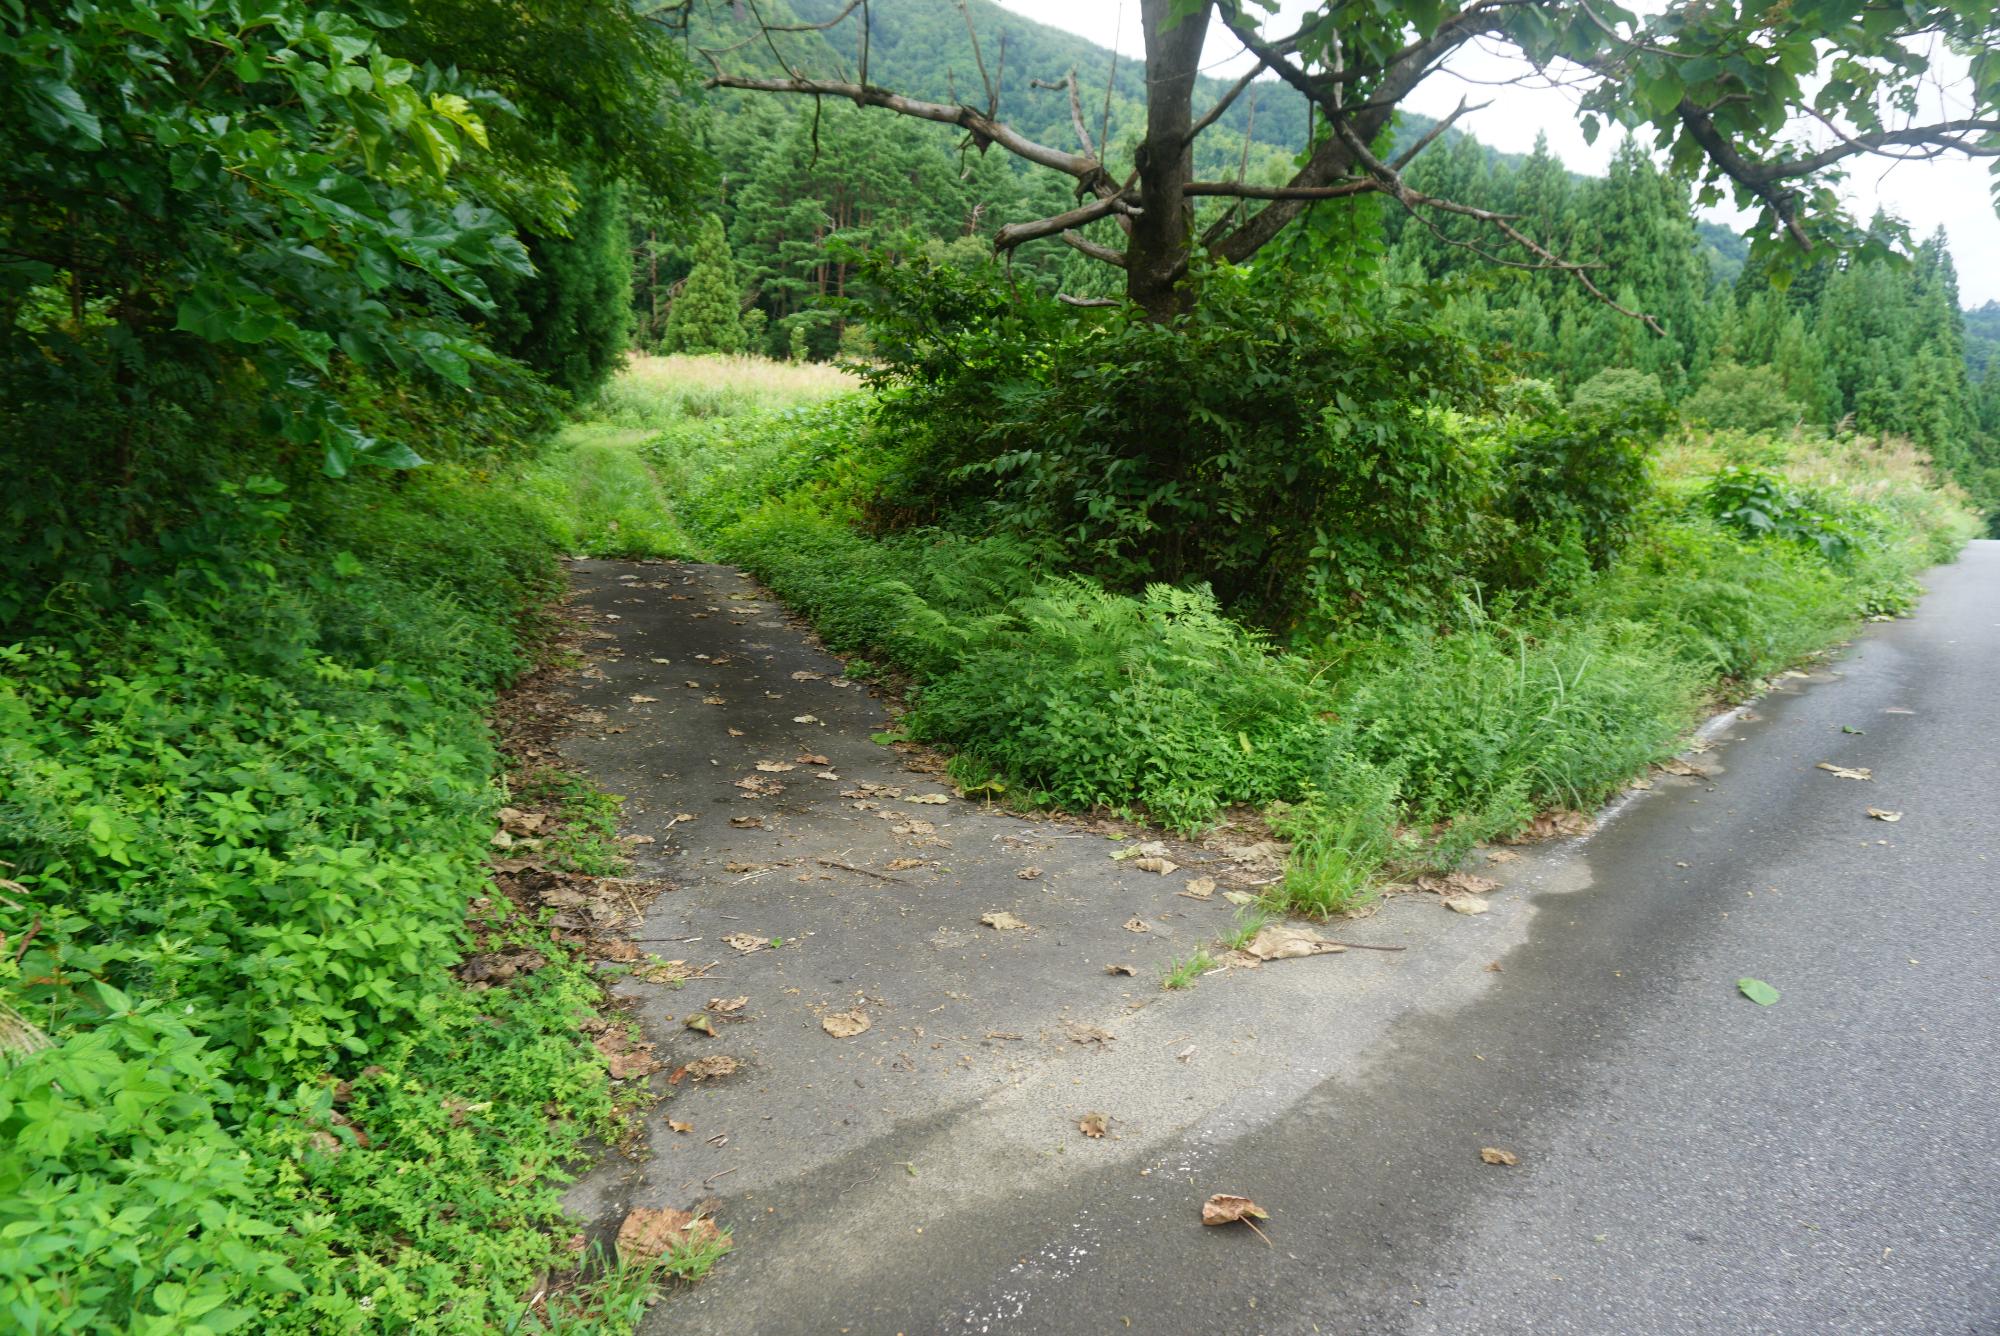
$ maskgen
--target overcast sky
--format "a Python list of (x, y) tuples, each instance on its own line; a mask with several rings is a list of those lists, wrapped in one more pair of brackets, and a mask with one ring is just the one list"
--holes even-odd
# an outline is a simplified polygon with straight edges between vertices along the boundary
[[(1864, 222), (1880, 205), (1903, 219), (1920, 239), (1942, 224), (1949, 236), (1964, 304), (1972, 306), (2000, 298), (2000, 222), (1991, 203), (1991, 180), (1983, 163), (1955, 157), (1925, 162), (1904, 162), (1858, 157), (1843, 188), (1857, 217)], [(1494, 87), (1485, 82), (1513, 77), (1526, 69), (1493, 49), (1460, 51), (1406, 102), (1409, 109), (1432, 116), (1447, 115), (1463, 97), (1493, 105), (1458, 122), (1485, 144), (1507, 152), (1530, 152), (1538, 133), (1546, 133), (1552, 151), (1574, 171), (1602, 174), (1618, 143), (1615, 130), (1600, 135), (1595, 146), (1586, 144), (1577, 125), (1577, 90), (1543, 87)], [(1005, 8), (1136, 57), (1143, 56), (1138, 0), (998, 0)], [(1208, 73), (1225, 76), (1240, 74), (1247, 60), (1235, 39), (1218, 24), (1209, 43)], [(1301, 0), (1284, 0), (1282, 13), (1297, 13)], [(1964, 66), (1947, 55), (1939, 64)], [(1732, 221), (1733, 213), (1719, 210), (1715, 216)]]

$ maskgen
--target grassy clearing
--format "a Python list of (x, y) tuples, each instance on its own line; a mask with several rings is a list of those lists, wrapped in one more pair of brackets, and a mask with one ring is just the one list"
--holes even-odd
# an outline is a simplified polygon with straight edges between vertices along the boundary
[[(672, 502), (677, 522), (704, 554), (742, 564), (813, 620), (832, 647), (895, 668), (913, 680), (906, 732), (949, 749), (961, 783), (1004, 778), (1011, 801), (1133, 813), (1191, 832), (1235, 803), (1264, 807), (1295, 850), (1270, 907), (1324, 918), (1368, 904), (1387, 870), (1452, 867), (1470, 847), (1550, 807), (1590, 807), (1674, 749), (1713, 698), (1733, 693), (1848, 634), (1858, 616), (1907, 608), (1918, 570), (1949, 558), (1974, 528), (1960, 497), (1938, 488), (1908, 447), (1740, 434), (1671, 434), (1653, 450), (1631, 540), (1603, 570), (1550, 549), (1555, 579), (1488, 604), (1467, 584), (1456, 612), (1423, 626), (1292, 636), (1282, 645), (1223, 614), (1204, 590), (1155, 585), (1122, 594), (1069, 574), (1029, 537), (988, 535), (962, 516), (951, 528), (910, 526), (892, 507), (906, 461), (859, 395), (838, 393), (839, 381), (767, 383), (742, 364), (661, 359), (607, 395), (606, 421), (647, 434), (639, 449)], [(1805, 545), (1746, 537), (1704, 511), (1705, 488), (1729, 465), (1771, 471), (1855, 541), (1839, 561)], [(1481, 468), (1475, 423), (1468, 467)]]

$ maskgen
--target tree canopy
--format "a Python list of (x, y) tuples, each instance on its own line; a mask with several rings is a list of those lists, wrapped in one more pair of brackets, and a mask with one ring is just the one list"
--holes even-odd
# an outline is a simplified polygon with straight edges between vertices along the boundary
[[(974, 45), (983, 100), (915, 98), (870, 79), (869, 4), (853, 0), (815, 23), (760, 22), (750, 36), (704, 48), (713, 86), (837, 99), (959, 128), (982, 153), (992, 145), (1071, 179), (1078, 203), (1045, 216), (1009, 222), (994, 238), (1002, 251), (1049, 236), (1124, 271), (1126, 297), (1159, 319), (1187, 308), (1187, 267), (1197, 252), (1239, 263), (1258, 253), (1314, 203), (1383, 195), (1428, 226), (1452, 217), (1480, 225), (1491, 261), (1561, 270), (1601, 301), (1653, 321), (1596, 285), (1589, 270), (1504, 214), (1417, 188), (1407, 170), (1437, 133), (1387, 157), (1382, 144), (1402, 105), (1456, 51), (1475, 41), (1504, 44), (1539, 71), (1564, 70), (1587, 77), (1586, 134), (1608, 123), (1649, 128), (1676, 171), (1696, 181), (1700, 199), (1757, 208), (1756, 257), (1767, 267), (1797, 263), (1779, 251), (1879, 244), (1843, 216), (1833, 186), (1844, 164), (1862, 154), (2000, 156), (2000, 60), (1982, 41), (1994, 26), (1994, 5), (1981, 1), (1888, 8), (1863, 4), (1812, 4), (1749, 12), (1678, 3), (1650, 17), (1609, 4), (1495, 0), (1391, 6), (1323, 0), (1290, 33), (1269, 33), (1240, 0), (1143, 0), (1145, 128), (1123, 163), (1093, 130), (1074, 74), (1049, 70), (1048, 85), (1068, 99), (1075, 148), (1029, 137), (1001, 114), (1001, 86)], [(1266, 70), (1308, 101), (1312, 129), (1289, 178), (1275, 184), (1197, 176), (1195, 146)], [(825, 31), (849, 21), (860, 25), (855, 70), (813, 74), (784, 61), (774, 34)], [(1200, 70), (1230, 53), (1209, 51), (1212, 18), (1255, 63), (1199, 113)], [(1969, 113), (1925, 120), (1928, 90), (1949, 72), (1942, 50), (1967, 52), (1967, 74), (1949, 91)], [(1211, 196), (1244, 201), (1196, 233), (1194, 202)], [(1094, 242), (1080, 229), (1101, 218), (1117, 221), (1123, 246)], [(763, 46), (777, 56), (774, 68), (744, 73)]]

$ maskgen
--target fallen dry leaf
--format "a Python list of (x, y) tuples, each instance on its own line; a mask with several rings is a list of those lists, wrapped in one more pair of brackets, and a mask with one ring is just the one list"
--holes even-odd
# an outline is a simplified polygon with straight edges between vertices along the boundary
[(625, 1079), (647, 1075), (659, 1069), (660, 1065), (652, 1055), (652, 1045), (643, 1043), (634, 1044), (622, 1027), (614, 1027), (598, 1035), (592, 1044), (606, 1060), (612, 1079)]
[(634, 1208), (620, 1225), (615, 1245), (619, 1259), (630, 1264), (656, 1259), (672, 1250), (705, 1244), (719, 1239), (726, 1242), (728, 1238), (708, 1219), (690, 1212), (668, 1209)]
[(1486, 854), (1487, 861), (1497, 864), (1518, 861), (1522, 855), (1511, 851), (1503, 849), (1489, 850)]
[(792, 722), (799, 724), (814, 724), (820, 722), (817, 717), (811, 714), (801, 714), (803, 715), (794, 716)]
[(1480, 1157), (1483, 1162), (1490, 1165), (1513, 1166), (1518, 1164), (1518, 1156), (1512, 1152), (1492, 1147), (1485, 1147), (1480, 1150)]
[(656, 703), (659, 698), (650, 695), (638, 694), (633, 694), (628, 696), (628, 700), (632, 703), (636, 704), (651, 703)]
[(713, 998), (709, 1000), (708, 1009), (719, 1014), (731, 1015), (742, 1010), (748, 1003), (750, 997), (746, 995), (727, 999)]
[(764, 829), (764, 819), (760, 816), (732, 816), (729, 820), (730, 826), (740, 829)]
[(1024, 929), (1030, 925), (1009, 911), (998, 911), (983, 914), (980, 920), (982, 924), (1002, 931)]
[(1101, 1047), (1117, 1037), (1106, 1030), (1079, 1022), (1065, 1020), (1061, 1026), (1072, 1042), (1082, 1045), (1096, 1044)]
[(721, 706), (727, 703), (725, 698), (711, 695), (703, 698), (702, 703), (706, 705), (717, 706)]
[(1851, 768), (1838, 766), (1827, 762), (1819, 762), (1816, 768), (1829, 772), (1839, 779), (1860, 780), (1872, 780), (1872, 771), (1868, 768)]
[(1275, 923), (1264, 926), (1242, 949), (1261, 962), (1305, 957), (1318, 954), (1343, 952), (1348, 948), (1338, 943), (1327, 940), (1311, 929), (1287, 924)]
[(887, 871), (900, 871), (926, 866), (926, 860), (919, 858), (898, 858), (890, 861), (886, 866)]
[(1042, 870), (1037, 866), (1028, 866), (1017, 871), (1017, 877), (1024, 880), (1034, 880), (1041, 878)]
[(690, 1123), (674, 1120), (668, 1120), (667, 1125), (671, 1131), (681, 1134), (687, 1134), (694, 1132), (694, 1126)]
[(1094, 1139), (1101, 1139), (1108, 1130), (1109, 1119), (1107, 1114), (1099, 1112), (1085, 1113), (1078, 1123), (1079, 1130), (1087, 1137)]
[(822, 1018), (821, 1024), (826, 1033), (836, 1038), (845, 1038), (857, 1036), (871, 1028), (872, 1022), (865, 1012), (858, 1008), (853, 1010), (829, 1015)]
[(760, 761), (755, 764), (756, 771), (767, 773), (782, 773), (797, 769), (796, 764), (779, 761)]
[(1113, 975), (1136, 976), (1136, 970), (1132, 965), (1121, 963), (1114, 963), (1105, 966), (1105, 973)]
[(732, 727), (727, 729), (728, 735), (732, 737), (741, 737), (745, 736), (745, 731)]
[(1659, 764), (1658, 769), (1667, 774), (1680, 777), (1707, 777), (1708, 771), (1690, 764), (1678, 758), (1674, 758)]
[(1134, 861), (1132, 865), (1139, 870), (1161, 875), (1170, 874), (1178, 870), (1178, 865), (1168, 859), (1157, 857), (1144, 857)]
[(1500, 883), (1492, 879), (1461, 871), (1443, 875), (1429, 874), (1417, 878), (1414, 883), (1418, 890), (1436, 893), (1443, 896), (1484, 894), (1499, 888)]
[(715, 1037), (716, 1033), (712, 1020), (704, 1013), (698, 1012), (685, 1019), (685, 1028), (704, 1034), (710, 1037)]
[(1490, 906), (1487, 902), (1470, 895), (1461, 895), (1443, 896), (1442, 903), (1454, 912), (1466, 915), (1477, 915), (1489, 912)]
[(1137, 933), (1145, 933), (1150, 931), (1150, 926), (1141, 917), (1135, 916), (1126, 921), (1123, 926), (1127, 931)]
[(1270, 1218), (1268, 1213), (1247, 1197), (1231, 1194), (1214, 1194), (1204, 1202), (1201, 1208), (1201, 1221), (1206, 1226), (1217, 1226), (1241, 1222), (1263, 1237), (1253, 1221)]
[(656, 837), (649, 835), (639, 834), (620, 837), (620, 842), (631, 845), (648, 845), (656, 843)]
[(1217, 884), (1213, 878), (1202, 877), (1190, 880), (1180, 893), (1188, 898), (1209, 899), (1215, 891)]
[(1240, 906), (1245, 906), (1256, 903), (1258, 899), (1256, 895), (1248, 892), (1231, 890), (1223, 893), (1223, 897), (1227, 902)]
[(734, 786), (754, 797), (763, 797), (774, 796), (784, 791), (784, 786), (776, 780), (769, 779), (760, 774), (754, 774), (732, 782)]
[(829, 758), (824, 755), (809, 753), (801, 753), (796, 757), (797, 763), (818, 766), (826, 766), (830, 764)]
[(771, 948), (769, 939), (747, 933), (737, 932), (723, 937), (723, 942), (740, 953), (747, 954)]
[(735, 1058), (724, 1055), (714, 1055), (699, 1059), (686, 1065), (682, 1070), (689, 1076), (697, 1080), (717, 1079), (733, 1075), (739, 1070), (740, 1064)]
[(1563, 836), (1578, 836), (1589, 833), (1594, 827), (1590, 819), (1585, 813), (1566, 809), (1558, 809), (1538, 814), (1514, 834), (1504, 837), (1503, 843), (1518, 845)]
[(1903, 814), (1899, 811), (1891, 811), (1874, 807), (1870, 807), (1865, 810), (1868, 817), (1890, 823), (1901, 821)]
[(949, 800), (948, 795), (940, 793), (910, 795), (905, 801), (915, 804), (946, 804)]
[(792, 680), (801, 682), (824, 679), (824, 674), (808, 670), (795, 671), (790, 675)]

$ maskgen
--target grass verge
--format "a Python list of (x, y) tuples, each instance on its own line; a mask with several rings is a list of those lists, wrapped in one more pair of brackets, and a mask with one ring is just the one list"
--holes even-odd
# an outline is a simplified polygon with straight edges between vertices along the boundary
[[(619, 1099), (584, 1028), (600, 995), (588, 971), (532, 916), (467, 918), (497, 898), (486, 869), (504, 765), (484, 719), (499, 689), (531, 665), (523, 634), (559, 585), (540, 515), (475, 472), (441, 464), (402, 478), (291, 485), (256, 477), (226, 486), (163, 541), (177, 559), (137, 571), (104, 613), (67, 605), (0, 650), (0, 861), (0, 1007), (47, 1042), (10, 1046), (0, 1071), (0, 1325), (21, 1333), (629, 1331), (646, 1278), (620, 1270), (551, 1303), (549, 1279), (578, 1271), (557, 1191), (593, 1136), (615, 1133)], [(578, 868), (607, 860), (604, 800), (559, 779), (544, 798)], [(453, 972), (474, 946), (530, 953), (540, 966), (478, 992)]]

